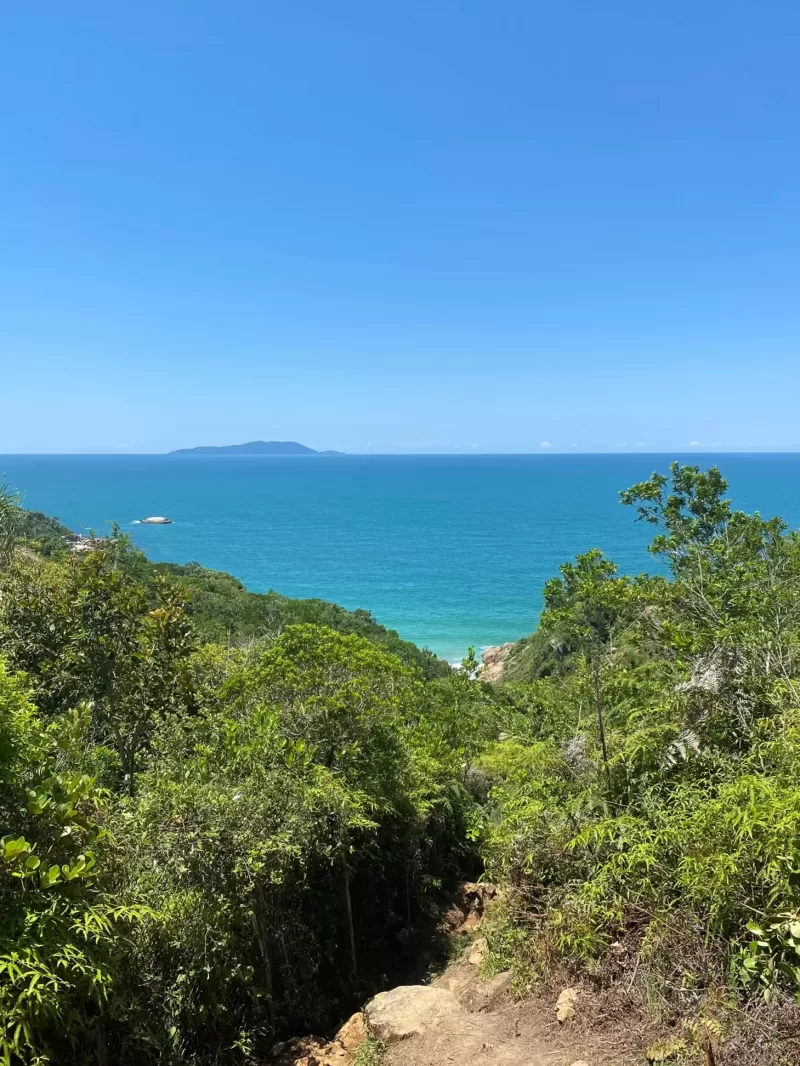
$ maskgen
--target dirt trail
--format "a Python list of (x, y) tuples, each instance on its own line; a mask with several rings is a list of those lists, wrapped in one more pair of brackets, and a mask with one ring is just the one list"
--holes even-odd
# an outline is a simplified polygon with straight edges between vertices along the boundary
[(575, 1001), (575, 1016), (562, 1024), (556, 1019), (555, 996), (516, 1001), (508, 996), (509, 976), (501, 974), (485, 983), (479, 979), (476, 967), (464, 962), (457, 962), (450, 965), (431, 985), (453, 992), (458, 1008), (437, 1018), (434, 1025), (423, 1026), (421, 1031), (389, 1044), (384, 1062), (388, 1066), (533, 1066), (599, 1066), (612, 1063), (617, 1066), (636, 1061), (630, 1044), (631, 1034), (618, 1024), (595, 1025), (581, 1015), (581, 994)]
[[(605, 1009), (592, 995), (578, 988), (558, 990), (519, 1001), (511, 995), (511, 973), (500, 973), (485, 981), (479, 973), (486, 946), (480, 937), (428, 984), (402, 985), (377, 995), (344, 1025), (330, 1043), (311, 1038), (282, 1045), (276, 1066), (352, 1066), (356, 1050), (370, 1036), (385, 1043), (382, 1066), (612, 1066), (631, 1066), (642, 1061), (640, 1035), (632, 1018)], [(495, 893), (493, 887), (466, 883), (439, 928), (442, 935), (476, 934)], [(566, 1011), (557, 1017), (559, 993), (566, 997)]]

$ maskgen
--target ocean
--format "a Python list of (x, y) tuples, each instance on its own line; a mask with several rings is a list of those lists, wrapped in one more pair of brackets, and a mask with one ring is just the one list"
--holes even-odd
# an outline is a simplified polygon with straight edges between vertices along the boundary
[[(291, 597), (321, 597), (351, 609), (363, 607), (402, 636), (455, 662), (471, 644), (479, 649), (523, 636), (536, 627), (543, 584), (574, 554), (598, 546), (628, 574), (657, 568), (645, 549), (654, 532), (618, 502), (618, 492), (657, 470), (666, 471), (672, 459), (718, 465), (728, 479), (735, 507), (784, 517), (792, 527), (800, 526), (800, 455), (635, 455), (245, 457), (97, 456), (0, 456), (0, 479), (21, 494), (23, 506), (53, 515), (75, 530), (106, 533), (115, 521), (152, 560), (198, 563), (235, 574), (252, 591), (276, 590)], [(153, 526), (134, 524), (147, 515), (168, 515), (173, 525)]]

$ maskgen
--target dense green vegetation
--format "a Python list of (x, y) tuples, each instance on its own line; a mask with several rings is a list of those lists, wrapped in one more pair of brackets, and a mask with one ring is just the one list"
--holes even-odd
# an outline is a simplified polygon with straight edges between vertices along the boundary
[[(792, 1003), (800, 988), (800, 541), (782, 522), (732, 510), (720, 472), (673, 465), (670, 478), (658, 474), (622, 494), (622, 502), (657, 530), (650, 551), (667, 562), (672, 579), (622, 576), (598, 550), (581, 556), (545, 587), (545, 606), (537, 633), (517, 648), (502, 695), (517, 716), (512, 735), (486, 747), (481, 761), (492, 788), (484, 814), (483, 852), (489, 876), (507, 886), (503, 915), (497, 917), (492, 944), (498, 965), (513, 961), (522, 985), (561, 967), (591, 973), (603, 984), (623, 977), (628, 990), (636, 980), (649, 1010), (666, 1019), (690, 1019), (673, 1043), (677, 1053), (728, 1039), (736, 1049), (726, 1061), (745, 1062), (750, 1041), (754, 1062), (800, 1062), (799, 1015)], [(742, 1014), (747, 996), (773, 1001), (768, 1023), (750, 1024)]]
[(548, 584), (537, 633), (516, 648), (503, 683), (491, 686), (445, 668), (360, 614), (318, 602), (250, 595), (234, 579), (199, 568), (152, 565), (118, 536), (83, 554), (68, 554), (59, 529), (0, 498), (0, 1047), (7, 1062), (226, 1063), (259, 1061), (282, 1032), (323, 1027), (403, 970), (416, 935), (453, 879), (484, 868), (502, 890), (488, 927), (488, 966), (513, 965), (520, 992), (567, 971), (613, 991), (669, 1028), (672, 1052), (695, 1062), (721, 1044), (732, 1062), (796, 1063), (800, 971), (800, 539), (779, 521), (733, 511), (719, 472), (677, 466), (621, 494), (636, 516), (654, 526), (653, 552), (668, 563), (669, 577), (625, 577), (597, 550), (581, 555)]
[[(62, 556), (66, 553), (67, 538), (71, 536), (71, 531), (57, 520), (41, 513), (19, 509), (15, 509), (13, 525), (9, 522), (6, 535), (9, 539), (13, 530), (14, 540), (18, 547), (24, 547), (44, 556)], [(8, 507), (8, 495), (4, 490), (0, 489), (4, 496), (6, 510)]]
[(365, 610), (350, 611), (320, 599), (292, 599), (271, 591), (265, 594), (249, 593), (238, 580), (227, 574), (206, 569), (198, 565), (148, 564), (155, 577), (162, 575), (181, 590), (187, 600), (189, 613), (201, 639), (237, 643), (276, 634), (288, 625), (301, 624), (326, 625), (340, 632), (364, 637), (395, 655), (408, 665), (419, 669), (426, 678), (447, 677), (450, 671), (449, 665), (428, 651), (400, 638), (397, 633), (382, 626)]
[(386, 979), (413, 950), (413, 934), (446, 884), (470, 861), (469, 822), (472, 807), (464, 770), (484, 735), (481, 689), (377, 625), (364, 611), (351, 614), (329, 604), (250, 596), (231, 578), (194, 567), (154, 567), (119, 536), (76, 554), (63, 549), (62, 530), (23, 512), (5, 495), (0, 502), (0, 1047), (9, 1062), (233, 1062), (264, 1054), (280, 1032), (328, 1025)]

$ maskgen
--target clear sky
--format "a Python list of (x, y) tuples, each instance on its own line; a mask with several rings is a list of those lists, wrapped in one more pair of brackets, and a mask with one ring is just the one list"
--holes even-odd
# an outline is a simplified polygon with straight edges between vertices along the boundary
[(5, 4), (0, 25), (0, 451), (159, 451), (181, 446), (276, 438), (350, 451), (457, 451), (626, 450), (800, 448), (800, 3), (768, 0), (582, 0), (168, 0), (130, 2), (38, 0)]

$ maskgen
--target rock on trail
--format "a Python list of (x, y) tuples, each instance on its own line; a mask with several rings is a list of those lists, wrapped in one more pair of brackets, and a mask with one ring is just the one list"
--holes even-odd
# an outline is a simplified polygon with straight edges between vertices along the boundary
[(365, 1013), (370, 1034), (377, 1039), (389, 1044), (414, 1036), (421, 1036), (454, 1020), (461, 1021), (462, 1008), (456, 996), (450, 991), (440, 987), (417, 985), (398, 987), (379, 994), (366, 1004)]

